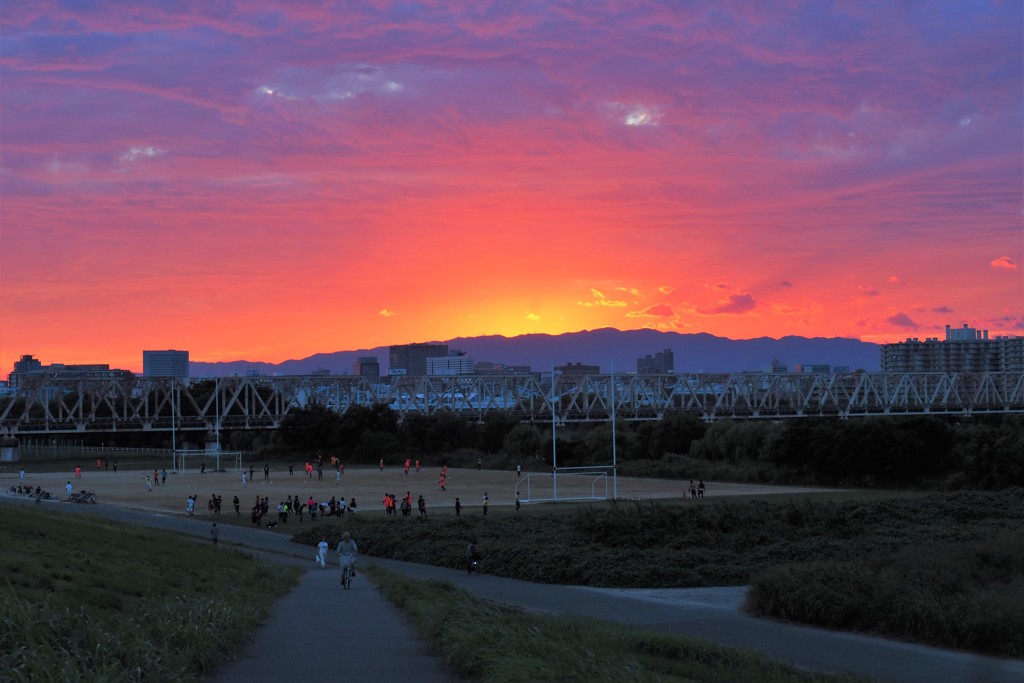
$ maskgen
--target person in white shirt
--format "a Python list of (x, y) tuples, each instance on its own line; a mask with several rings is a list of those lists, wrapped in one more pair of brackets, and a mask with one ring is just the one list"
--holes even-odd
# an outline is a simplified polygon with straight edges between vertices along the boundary
[(329, 548), (329, 545), (324, 537), (320, 541), (318, 544), (318, 552), (316, 558), (316, 560), (322, 568), (326, 568), (326, 554)]

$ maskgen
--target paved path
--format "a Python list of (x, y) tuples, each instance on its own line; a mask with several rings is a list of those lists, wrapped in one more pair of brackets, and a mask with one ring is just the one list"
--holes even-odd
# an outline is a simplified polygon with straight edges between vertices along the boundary
[[(903, 683), (1024, 683), (1024, 661), (999, 659), (859, 635), (774, 622), (744, 615), (740, 610), (744, 588), (625, 590), (536, 584), (487, 575), (469, 577), (464, 571), (365, 557), (360, 561), (414, 577), (444, 579), (481, 597), (543, 613), (579, 615), (643, 626), (657, 631), (705, 639), (757, 651), (804, 668), (825, 671), (849, 671), (880, 681)], [(262, 625), (238, 662), (225, 666), (214, 681), (259, 680), (264, 672), (287, 672), (290, 677), (318, 680), (325, 676), (340, 677), (338, 652), (350, 652), (352, 663), (368, 665), (367, 675), (353, 680), (377, 680), (384, 667), (395, 667), (395, 680), (450, 681), (440, 663), (406, 626), (404, 619), (362, 576), (348, 593), (337, 587), (337, 570), (310, 569), (296, 589), (279, 603), (272, 618)], [(220, 541), (263, 556), (312, 566), (314, 549), (291, 543), (288, 537), (262, 530), (225, 526)], [(61, 509), (84, 512), (207, 538), (209, 522), (105, 506), (75, 506), (60, 504)], [(337, 640), (315, 648), (306, 625), (312, 619), (342, 628)], [(337, 647), (349, 640), (347, 624), (359, 625), (350, 646)], [(398, 667), (413, 673), (399, 679)]]

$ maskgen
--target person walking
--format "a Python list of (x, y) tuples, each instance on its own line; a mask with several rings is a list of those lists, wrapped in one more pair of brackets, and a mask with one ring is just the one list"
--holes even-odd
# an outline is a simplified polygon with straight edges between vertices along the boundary
[(487, 493), (485, 492), (483, 499), (483, 516), (486, 517), (488, 513), (489, 502), (489, 498)]
[(242, 485), (243, 489), (247, 488), (247, 476), (245, 471), (243, 471), (242, 474)]
[(167, 472), (164, 468), (161, 473), (161, 485), (166, 485)]
[(186, 514), (190, 517), (194, 515), (195, 501), (195, 496), (188, 496), (186, 503)]
[(460, 516), (462, 508), (462, 505), (460, 501), (459, 497), (456, 497), (455, 502), (455, 512), (456, 516)]
[(264, 475), (264, 480), (269, 480), (269, 475), (270, 471), (269, 464), (265, 464), (264, 469), (263, 467)]
[(217, 547), (219, 540), (219, 530), (215, 521), (212, 525), (210, 532), (212, 543)]
[(71, 495), (73, 491), (73, 487), (70, 481), (68, 481), (65, 487), (67, 497), (70, 498)]
[(153, 492), (153, 487), (151, 478), (149, 474), (147, 473), (145, 480), (147, 489), (149, 492)]
[(240, 515), (240, 501), (237, 495), (235, 495), (233, 499), (233, 504), (234, 508), (236, 511), (236, 515)]
[(318, 552), (316, 558), (316, 560), (319, 564), (321, 568), (326, 568), (326, 556), (329, 546), (325, 538), (322, 537), (318, 545)]
[(420, 517), (426, 517), (427, 515), (426, 505), (424, 497), (421, 494), (418, 498), (418, 513)]
[(118, 467), (118, 463), (116, 459), (115, 459), (113, 463), (113, 470), (116, 474)]
[(81, 477), (81, 468), (80, 466), (76, 466), (75, 471), (75, 478), (80, 479)]
[(516, 468), (516, 473), (517, 479), (522, 477), (522, 468), (521, 464), (517, 463)]
[(517, 512), (520, 510), (521, 504), (518, 491), (517, 493), (516, 491), (515, 504), (515, 511)]
[(472, 575), (473, 571), (478, 571), (480, 556), (476, 539), (472, 539), (467, 547), (466, 554), (466, 563), (468, 575)]

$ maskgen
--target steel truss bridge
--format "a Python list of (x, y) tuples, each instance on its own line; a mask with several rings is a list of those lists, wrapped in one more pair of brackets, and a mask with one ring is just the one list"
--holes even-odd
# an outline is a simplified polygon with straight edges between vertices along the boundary
[(27, 382), (0, 400), (0, 435), (135, 431), (276, 429), (293, 410), (318, 406), (342, 413), (355, 406), (387, 405), (400, 416), (451, 414), (478, 421), (496, 413), (529, 421), (565, 423), (606, 421), (613, 415), (626, 420), (656, 420), (672, 414), (689, 414), (709, 422), (721, 419), (781, 419), (824, 416), (842, 418), (887, 415), (969, 415), (1024, 412), (1024, 372), (928, 373), (773, 374), (763, 373), (632, 375), (557, 375), (553, 389), (550, 375), (392, 377), (390, 383), (374, 383), (356, 376), (223, 377), (189, 382), (143, 377), (101, 380), (50, 379)]

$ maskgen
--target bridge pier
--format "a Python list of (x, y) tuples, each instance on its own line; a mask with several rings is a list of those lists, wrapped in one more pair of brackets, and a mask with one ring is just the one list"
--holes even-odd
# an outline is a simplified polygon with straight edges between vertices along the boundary
[(0, 437), (0, 462), (17, 462), (20, 460), (19, 449), (19, 443), (16, 438), (9, 436)]

